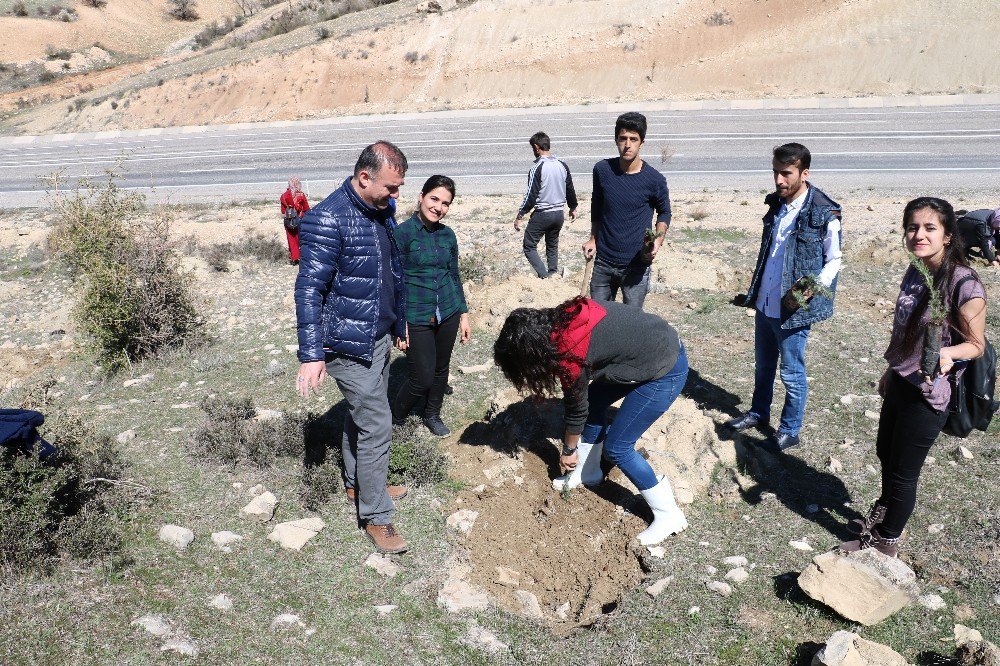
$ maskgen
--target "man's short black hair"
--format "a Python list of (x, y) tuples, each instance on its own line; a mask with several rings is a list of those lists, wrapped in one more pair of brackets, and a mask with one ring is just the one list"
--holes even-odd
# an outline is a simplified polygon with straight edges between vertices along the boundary
[(616, 139), (622, 130), (635, 132), (639, 135), (640, 140), (644, 141), (647, 129), (647, 121), (645, 116), (637, 112), (627, 112), (622, 114), (617, 118), (614, 135)]
[(811, 156), (810, 152), (804, 145), (797, 143), (788, 143), (773, 148), (773, 158), (779, 163), (786, 166), (797, 166), (800, 172), (810, 168), (811, 160)]
[(549, 151), (551, 148), (551, 144), (549, 136), (543, 132), (538, 132), (530, 137), (529, 142), (530, 145), (537, 148), (542, 151)]
[(408, 166), (406, 158), (400, 149), (389, 141), (380, 140), (363, 149), (356, 163), (353, 176), (358, 177), (362, 171), (366, 171), (370, 176), (375, 176), (383, 166), (388, 166), (404, 176)]

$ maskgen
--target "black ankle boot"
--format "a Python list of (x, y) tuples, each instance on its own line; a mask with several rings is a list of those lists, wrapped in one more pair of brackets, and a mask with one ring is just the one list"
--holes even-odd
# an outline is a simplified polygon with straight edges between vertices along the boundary
[(860, 535), (869, 532), (872, 527), (881, 523), (884, 519), (887, 508), (877, 500), (871, 507), (866, 517), (862, 519), (854, 519), (847, 524), (848, 531), (856, 535)]
[(438, 414), (431, 414), (423, 418), (423, 422), (424, 424), (432, 434), (438, 437), (444, 437), (450, 434), (450, 430), (442, 420)]

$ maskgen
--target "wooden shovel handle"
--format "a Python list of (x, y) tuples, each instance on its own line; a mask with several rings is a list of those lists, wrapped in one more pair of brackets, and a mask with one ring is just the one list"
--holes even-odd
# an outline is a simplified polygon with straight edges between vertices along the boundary
[(594, 262), (594, 258), (588, 258), (586, 261), (581, 288), (580, 295), (583, 297), (590, 297), (590, 285)]

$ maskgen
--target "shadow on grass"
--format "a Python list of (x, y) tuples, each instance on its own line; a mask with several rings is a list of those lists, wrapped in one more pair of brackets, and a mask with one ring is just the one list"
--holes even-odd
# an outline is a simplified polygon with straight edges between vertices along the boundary
[(795, 652), (788, 666), (811, 666), (814, 657), (824, 646), (824, 644), (811, 641), (806, 641), (798, 645)]
[[(759, 434), (736, 433), (721, 423), (715, 423), (716, 434), (721, 440), (734, 440), (739, 471), (756, 481), (752, 488), (741, 488), (740, 493), (744, 500), (750, 504), (760, 503), (762, 492), (769, 491), (789, 510), (817, 524), (840, 540), (848, 540), (853, 537), (846, 529), (846, 523), (862, 515), (845, 504), (851, 497), (842, 479), (831, 473), (816, 469), (791, 453), (774, 453), (762, 447), (764, 436)], [(730, 417), (741, 415), (739, 396), (715, 384), (692, 369), (682, 393), (707, 408), (719, 411)], [(819, 510), (811, 513), (806, 509), (810, 505), (818, 505)]]

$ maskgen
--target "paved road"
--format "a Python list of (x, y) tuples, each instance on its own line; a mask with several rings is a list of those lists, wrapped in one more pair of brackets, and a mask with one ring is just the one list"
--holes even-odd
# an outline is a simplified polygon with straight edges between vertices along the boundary
[[(0, 207), (38, 205), (48, 175), (61, 170), (61, 184), (72, 186), (80, 177), (98, 176), (124, 157), (124, 187), (150, 188), (151, 199), (184, 202), (276, 198), (289, 174), (300, 174), (314, 200), (326, 195), (348, 172), (362, 146), (385, 137), (403, 148), (411, 164), (403, 196), (411, 196), (426, 176), (440, 172), (457, 178), (461, 194), (521, 194), (532, 155), (525, 139), (537, 130), (547, 131), (553, 138), (554, 152), (569, 163), (581, 193), (591, 191), (589, 174), (594, 161), (614, 154), (612, 136), (615, 114), (582, 109), (567, 112), (523, 111), (344, 119), (275, 125), (184, 129), (0, 140)], [(814, 152), (812, 179), (832, 194), (871, 187), (897, 189), (901, 196), (922, 193), (948, 194), (957, 188), (996, 189), (1000, 172), (1000, 105), (925, 108), (678, 111), (647, 112), (650, 128), (643, 154), (652, 165), (665, 172), (672, 189), (727, 188), (752, 191), (770, 187), (769, 152), (773, 145), (792, 140), (802, 141)]]

